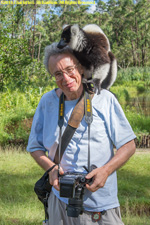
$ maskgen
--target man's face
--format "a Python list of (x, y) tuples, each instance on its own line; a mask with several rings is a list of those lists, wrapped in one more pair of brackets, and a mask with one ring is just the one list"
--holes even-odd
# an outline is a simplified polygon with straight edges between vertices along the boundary
[(76, 99), (76, 98), (80, 97), (81, 94), (83, 90), (83, 88), (81, 80), (81, 75), (83, 71), (81, 68), (81, 66), (79, 65), (75, 68), (72, 75), (70, 76), (67, 75), (64, 71), (65, 70), (69, 67), (77, 65), (78, 63), (75, 57), (70, 54), (66, 54), (61, 54), (53, 56), (50, 57), (49, 62), (49, 69), (51, 73), (51, 74), (55, 74), (61, 71), (62, 72), (63, 72), (63, 76), (61, 80), (57, 81), (56, 82), (59, 88), (63, 91), (66, 96), (68, 100)]

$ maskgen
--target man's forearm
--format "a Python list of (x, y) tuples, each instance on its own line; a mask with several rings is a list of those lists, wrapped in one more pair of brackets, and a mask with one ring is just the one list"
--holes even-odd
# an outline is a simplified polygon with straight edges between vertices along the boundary
[(119, 149), (118, 150), (114, 157), (107, 163), (103, 166), (99, 168), (97, 168), (91, 171), (86, 177), (88, 179), (92, 179), (90, 178), (94, 177), (94, 182), (90, 185), (86, 184), (87, 189), (93, 192), (98, 190), (100, 188), (104, 187), (106, 181), (109, 175), (111, 174), (125, 164), (132, 155), (134, 154), (135, 150), (136, 149), (134, 140), (127, 143)]
[(114, 171), (118, 169), (126, 163), (129, 159), (135, 152), (136, 148), (134, 140), (133, 140), (129, 142), (124, 145), (119, 149), (118, 150), (113, 158), (105, 165), (104, 166), (104, 167), (108, 173), (108, 175), (109, 175), (114, 172)]
[(47, 170), (54, 165), (54, 161), (53, 163), (46, 155), (44, 151), (38, 150), (39, 151), (35, 151), (30, 153), (31, 155), (35, 160), (45, 171)]

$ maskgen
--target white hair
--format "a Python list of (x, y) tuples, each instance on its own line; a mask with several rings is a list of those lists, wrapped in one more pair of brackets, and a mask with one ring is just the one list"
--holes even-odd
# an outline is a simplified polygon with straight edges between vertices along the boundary
[(50, 74), (49, 67), (49, 58), (52, 56), (62, 54), (68, 53), (73, 55), (73, 53), (72, 48), (71, 50), (68, 46), (62, 49), (57, 48), (58, 43), (54, 42), (56, 43), (52, 43), (51, 45), (45, 47), (44, 58), (44, 64), (46, 69)]

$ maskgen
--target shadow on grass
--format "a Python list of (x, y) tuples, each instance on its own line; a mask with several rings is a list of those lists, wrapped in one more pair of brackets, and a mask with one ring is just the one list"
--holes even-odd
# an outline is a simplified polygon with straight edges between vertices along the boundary
[(0, 218), (0, 222), (1, 220), (0, 224), (3, 225), (41, 225), (42, 223), (42, 221), (38, 221), (36, 220), (32, 221), (30, 220), (26, 220), (22, 221), (22, 219), (14, 218)]
[(43, 205), (38, 199), (35, 193), (34, 192), (34, 186), (35, 182), (39, 179), (42, 174), (40, 174), (40, 170), (36, 170), (38, 171), (31, 171), (31, 174), (23, 175), (25, 174), (11, 174), (11, 171), (5, 172), (0, 172), (1, 183), (3, 184), (0, 189), (0, 224), (3, 225), (10, 225), (14, 224), (21, 225), (41, 225), (44, 217), (44, 209)]
[[(34, 175), (33, 173), (25, 175), (23, 174), (11, 174), (9, 171), (8, 173), (4, 172), (0, 172), (1, 181), (3, 185), (1, 186), (0, 195), (0, 199), (8, 204), (9, 201), (14, 203), (17, 202), (22, 202), (27, 201), (28, 198), (31, 202), (31, 200), (35, 199), (36, 195), (34, 192), (34, 186), (35, 182), (43, 175), (38, 173), (40, 172), (38, 171), (34, 171)], [(44, 171), (43, 172), (44, 174)]]

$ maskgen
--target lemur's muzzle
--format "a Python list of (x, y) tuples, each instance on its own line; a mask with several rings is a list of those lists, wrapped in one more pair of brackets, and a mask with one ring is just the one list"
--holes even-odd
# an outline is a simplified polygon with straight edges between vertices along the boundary
[(62, 39), (61, 39), (57, 46), (57, 48), (61, 49), (65, 47), (66, 45), (67, 47), (67, 43)]

